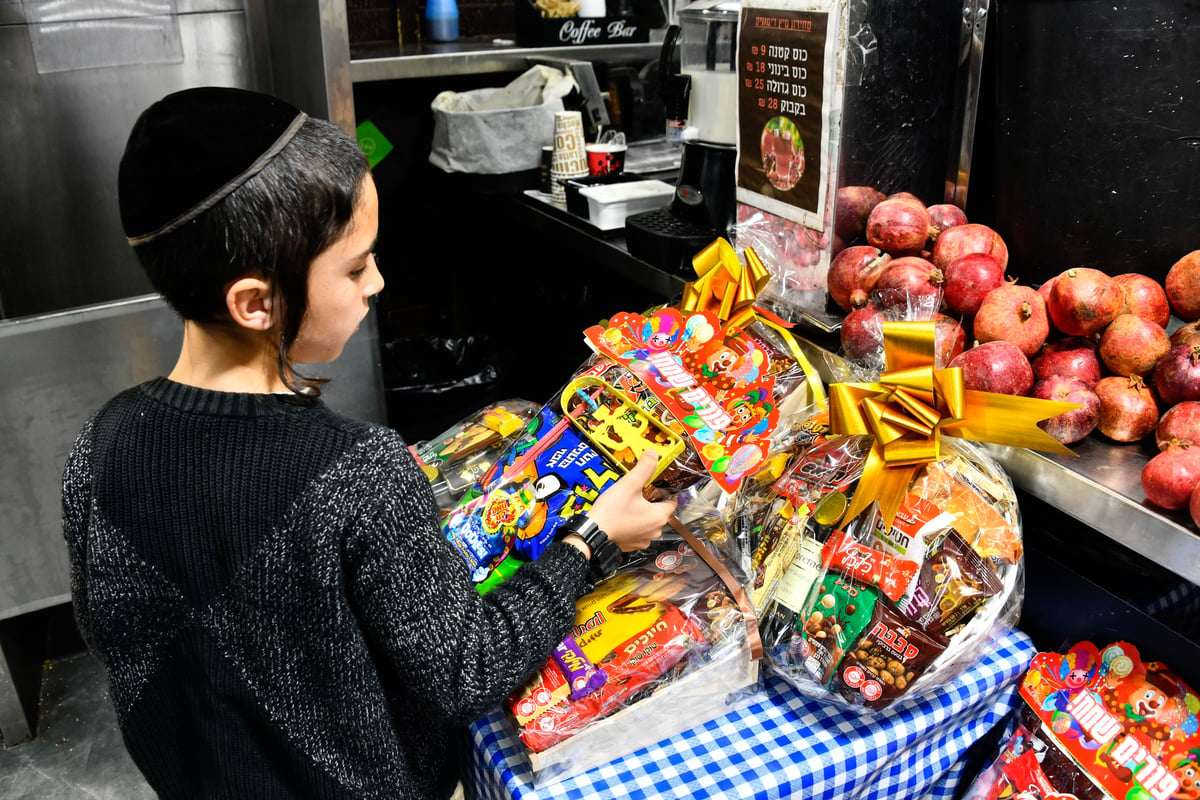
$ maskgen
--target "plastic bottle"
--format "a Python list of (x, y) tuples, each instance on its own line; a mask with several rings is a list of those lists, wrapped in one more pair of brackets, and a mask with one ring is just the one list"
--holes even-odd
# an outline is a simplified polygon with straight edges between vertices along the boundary
[(454, 41), (459, 38), (459, 14), (456, 0), (427, 0), (425, 11), (426, 27), (426, 34), (430, 40), (443, 42)]

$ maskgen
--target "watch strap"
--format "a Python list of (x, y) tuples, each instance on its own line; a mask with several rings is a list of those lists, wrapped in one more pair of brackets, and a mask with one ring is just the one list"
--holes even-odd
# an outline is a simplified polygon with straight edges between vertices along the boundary
[(593, 520), (582, 514), (577, 514), (568, 519), (558, 531), (558, 538), (571, 534), (579, 536), (587, 545), (591, 553), (588, 579), (594, 583), (598, 583), (616, 571), (620, 561), (621, 552), (618, 546), (612, 542)]

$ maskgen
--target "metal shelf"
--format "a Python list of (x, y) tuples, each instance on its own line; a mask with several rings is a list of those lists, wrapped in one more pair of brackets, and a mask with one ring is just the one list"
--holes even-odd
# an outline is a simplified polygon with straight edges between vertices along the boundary
[(1147, 502), (1140, 483), (1141, 470), (1157, 451), (1152, 441), (1132, 444), (1111, 444), (1093, 435), (1070, 446), (1077, 457), (1041, 453), (1025, 449), (988, 445), (989, 449), (1010, 475), (1015, 485), (1082, 522), (1115, 541), (1195, 584), (1200, 584), (1200, 534), (1185, 512), (1168, 512)]
[(414, 45), (389, 46), (352, 58), (350, 62), (350, 74), (353, 84), (398, 79), (431, 78), (459, 75), (523, 71), (540, 58), (617, 62), (641, 62), (656, 59), (662, 46), (657, 42), (635, 44), (553, 47), (520, 47), (506, 40), (479, 40), (467, 39), (449, 43), (421, 43)]

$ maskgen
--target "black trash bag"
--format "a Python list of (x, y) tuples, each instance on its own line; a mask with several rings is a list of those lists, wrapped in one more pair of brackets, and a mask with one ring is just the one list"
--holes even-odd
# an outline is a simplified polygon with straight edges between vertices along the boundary
[(494, 361), (492, 342), (485, 336), (440, 337), (427, 336), (396, 339), (382, 345), (382, 365), (388, 422), (410, 442), (422, 441), (436, 435), (458, 420), (495, 400), (502, 371)]

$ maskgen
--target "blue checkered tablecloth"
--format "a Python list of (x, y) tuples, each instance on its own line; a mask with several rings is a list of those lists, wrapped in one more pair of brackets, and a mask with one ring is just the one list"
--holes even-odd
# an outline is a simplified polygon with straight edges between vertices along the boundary
[(1014, 630), (980, 663), (944, 686), (934, 697), (902, 702), (871, 718), (862, 718), (806, 697), (775, 676), (769, 678), (762, 699), (698, 727), (574, 777), (536, 787), (529, 762), (510, 722), (498, 711), (473, 724), (470, 776), (477, 797), (497, 800), (612, 797), (633, 798), (773, 798), (794, 796), (805, 800), (838, 799), (952, 798), (963, 775), (963, 753), (1017, 706), (1016, 683), (1036, 652), (1027, 634)]

